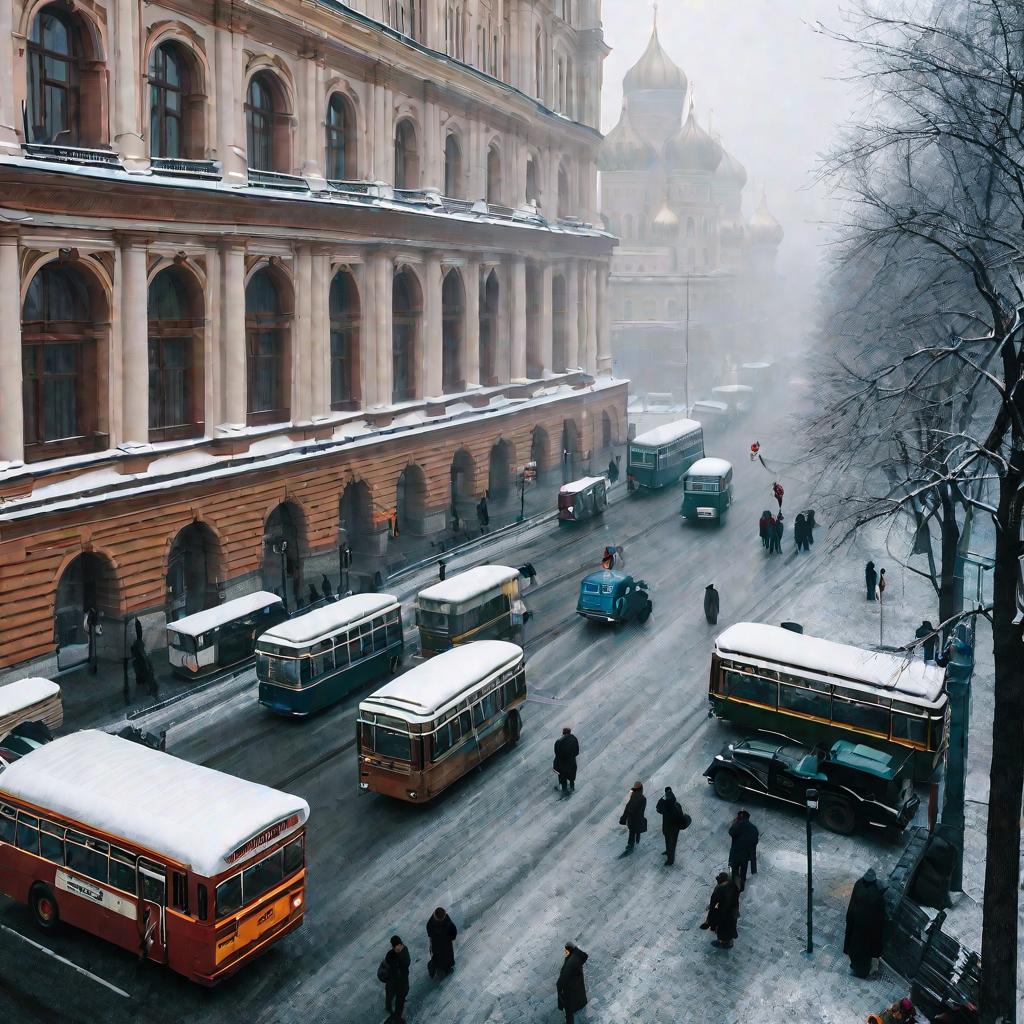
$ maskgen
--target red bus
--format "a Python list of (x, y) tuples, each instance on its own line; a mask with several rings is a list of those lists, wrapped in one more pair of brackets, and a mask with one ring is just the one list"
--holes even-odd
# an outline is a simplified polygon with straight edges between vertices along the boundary
[(0, 892), (30, 906), (38, 926), (49, 930), (63, 921), (171, 968), (199, 984), (213, 985), (302, 924), (305, 904), (305, 827), (309, 808), (305, 800), (201, 766), (99, 731), (84, 731), (54, 740), (25, 755), (0, 774)]

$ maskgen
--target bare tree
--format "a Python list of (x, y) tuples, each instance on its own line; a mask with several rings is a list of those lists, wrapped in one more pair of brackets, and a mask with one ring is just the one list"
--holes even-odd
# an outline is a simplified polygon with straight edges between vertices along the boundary
[[(982, 1021), (1015, 1021), (1022, 790), (1024, 786), (1024, 641), (1017, 603), (1024, 496), (1024, 301), (1020, 270), (1024, 263), (1024, 6), (1014, 0), (968, 0), (907, 7), (897, 14), (891, 1), (876, 11), (864, 8), (856, 33), (833, 33), (854, 48), (875, 99), (868, 122), (855, 127), (828, 167), (852, 210), (838, 260), (845, 269), (865, 271), (882, 302), (880, 323), (892, 333), (886, 345), (853, 352), (841, 366), (839, 386), (826, 411), (838, 426), (853, 420), (874, 442), (875, 453), (890, 448), (890, 464), (873, 466), (876, 476), (851, 514), (854, 524), (901, 517), (943, 518), (940, 578), (970, 515), (989, 515), (995, 527), (992, 621), (995, 679), (982, 950)], [(901, 293), (915, 301), (897, 308)], [(886, 489), (874, 487), (879, 477), (890, 481)]]

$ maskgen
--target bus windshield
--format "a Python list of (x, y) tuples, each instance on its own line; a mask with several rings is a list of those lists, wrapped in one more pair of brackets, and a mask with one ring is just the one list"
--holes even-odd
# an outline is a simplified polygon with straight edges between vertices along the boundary
[(449, 621), (449, 617), (447, 613), (432, 610), (423, 608), (417, 608), (416, 613), (417, 625), (434, 631), (443, 632), (447, 630)]
[(373, 749), (378, 756), (390, 759), (411, 760), (409, 735), (376, 725), (373, 729)]
[(304, 837), (300, 836), (290, 843), (222, 882), (216, 888), (216, 916), (218, 920), (238, 911), (243, 907), (256, 901), (304, 865)]

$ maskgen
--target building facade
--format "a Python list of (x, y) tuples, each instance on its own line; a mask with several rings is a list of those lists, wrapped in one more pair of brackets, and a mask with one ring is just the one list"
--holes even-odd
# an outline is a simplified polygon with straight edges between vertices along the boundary
[(525, 463), (572, 472), (625, 435), (625, 385), (612, 379), (607, 287), (612, 238), (595, 224), (602, 39), (599, 0), (282, 0), (271, 5), (241, 0), (0, 0), (0, 608), (0, 672), (61, 669), (81, 657), (85, 614), (97, 610), (108, 654), (121, 656), (121, 624), (138, 617), (156, 641), (165, 621), (260, 587), (302, 594), (347, 544), (363, 576), (387, 570), (399, 535), (439, 536), (485, 492), (500, 501)]
[(772, 296), (776, 291), (775, 254), (784, 232), (768, 209), (765, 195), (749, 220), (743, 215), (747, 171), (698, 120), (687, 77), (662, 49), (655, 24), (648, 48), (624, 78), (621, 120), (605, 139), (600, 159), (602, 208), (607, 228), (621, 240), (613, 258), (611, 285), (612, 346), (616, 373), (634, 380), (634, 391), (671, 393), (679, 401), (709, 397), (712, 385), (727, 383), (737, 363), (762, 358), (772, 347)]

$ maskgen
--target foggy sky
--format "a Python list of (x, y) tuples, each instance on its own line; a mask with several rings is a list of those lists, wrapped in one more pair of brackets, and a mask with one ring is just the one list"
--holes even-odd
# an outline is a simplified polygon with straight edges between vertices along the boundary
[[(787, 232), (779, 253), (779, 268), (794, 299), (813, 299), (824, 231), (816, 225), (832, 216), (826, 190), (810, 186), (818, 154), (829, 146), (838, 125), (847, 119), (858, 94), (844, 77), (848, 53), (812, 30), (817, 21), (841, 27), (842, 0), (661, 0), (658, 7), (659, 37), (668, 55), (684, 70), (693, 88), (699, 122), (707, 128), (709, 112), (724, 145), (748, 170), (744, 215), (750, 216), (765, 186), (770, 208)], [(603, 0), (604, 37), (612, 50), (604, 65), (602, 128), (607, 133), (619, 119), (623, 75), (641, 56), (650, 36), (654, 6), (646, 0)]]

